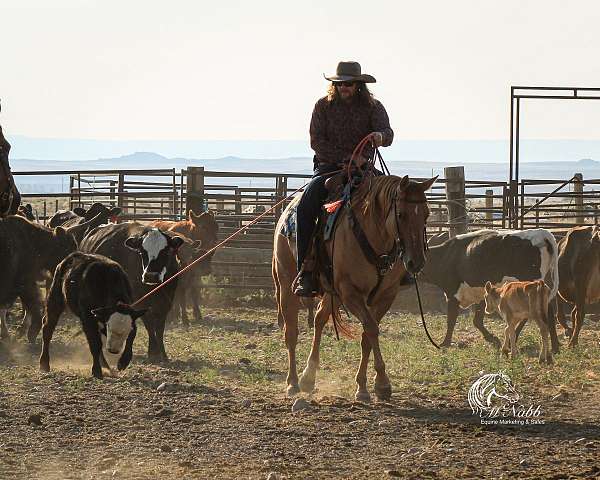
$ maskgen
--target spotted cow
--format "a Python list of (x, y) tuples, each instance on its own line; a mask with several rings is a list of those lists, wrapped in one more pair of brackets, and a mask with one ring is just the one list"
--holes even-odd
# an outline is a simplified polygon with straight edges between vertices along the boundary
[[(530, 281), (541, 279), (546, 281), (551, 289), (549, 298), (553, 301), (558, 290), (559, 281), (557, 244), (553, 235), (545, 229), (532, 229), (521, 231), (509, 231), (481, 230), (457, 236), (435, 246), (430, 246), (427, 261), (421, 275), (424, 281), (431, 283), (443, 290), (447, 300), (447, 331), (442, 346), (450, 346), (459, 308), (475, 306), (474, 325), (483, 335), (485, 339), (500, 348), (500, 341), (483, 325), (484, 309), (484, 286), (489, 280), (495, 287), (514, 280)], [(557, 352), (559, 347), (554, 322), (549, 322), (553, 352)]]
[[(83, 240), (79, 247), (82, 252), (100, 254), (118, 262), (130, 278), (134, 299), (138, 299), (176, 273), (181, 268), (176, 251), (186, 243), (181, 237), (166, 233), (159, 229), (145, 226), (136, 222), (125, 222), (127, 223), (105, 225), (92, 230)], [(142, 319), (148, 334), (148, 356), (152, 361), (168, 360), (164, 345), (164, 333), (166, 317), (171, 308), (178, 280), (176, 278), (140, 304), (140, 308), (150, 308)]]

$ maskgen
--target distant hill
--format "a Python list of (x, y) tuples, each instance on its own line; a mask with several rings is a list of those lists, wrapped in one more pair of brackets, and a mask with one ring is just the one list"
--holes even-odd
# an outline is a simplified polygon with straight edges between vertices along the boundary
[[(151, 140), (129, 140), (57, 139), (35, 138), (11, 134), (5, 125), (5, 134), (12, 145), (11, 158), (24, 159), (78, 161), (95, 161), (99, 159), (113, 159), (127, 156), (133, 152), (153, 152), (169, 159), (193, 159), (208, 160), (228, 158), (257, 159), (310, 158), (313, 154), (307, 137), (301, 140), (191, 140), (187, 141)], [(386, 161), (417, 162), (440, 162), (450, 164), (485, 163), (507, 163), (509, 148), (507, 140), (410, 140), (402, 138), (402, 132), (397, 131), (393, 145), (383, 150)], [(532, 140), (522, 139), (520, 157), (522, 162), (573, 161), (600, 158), (600, 140)]]
[[(11, 168), (16, 174), (16, 180), (19, 187), (24, 193), (35, 192), (43, 193), (68, 191), (68, 175), (46, 175), (30, 176), (18, 175), (18, 172), (80, 170), (155, 169), (174, 168), (178, 171), (189, 166), (204, 166), (206, 170), (217, 171), (312, 174), (312, 157), (298, 157), (269, 159), (241, 158), (233, 156), (212, 159), (170, 158), (151, 152), (137, 152), (132, 154), (111, 158), (103, 158), (95, 160), (70, 161), (50, 160), (11, 159)], [(600, 179), (600, 162), (589, 158), (576, 161), (550, 162), (522, 162), (520, 168), (520, 177), (534, 179), (569, 179), (577, 172), (583, 173), (584, 179)], [(418, 177), (443, 176), (443, 167), (461, 165), (461, 163), (412, 161), (388, 161), (387, 164), (392, 173)], [(494, 181), (505, 181), (508, 177), (508, 163), (463, 163), (467, 180)], [(269, 180), (235, 178), (238, 186), (250, 186), (250, 181), (255, 186), (271, 184)]]

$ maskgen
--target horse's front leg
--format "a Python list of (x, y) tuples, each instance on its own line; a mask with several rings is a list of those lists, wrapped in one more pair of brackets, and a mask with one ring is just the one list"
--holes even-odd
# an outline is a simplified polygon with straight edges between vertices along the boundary
[(316, 374), (319, 367), (320, 359), (320, 345), (323, 329), (332, 313), (331, 304), (332, 300), (330, 295), (325, 295), (318, 307), (314, 322), (313, 339), (311, 349), (306, 366), (301, 375), (300, 380), (300, 389), (304, 392), (309, 393), (314, 390), (316, 379)]
[(372, 321), (366, 328), (366, 334), (370, 342), (374, 360), (374, 367), (376, 372), (375, 377), (375, 392), (378, 399), (383, 401), (391, 399), (392, 390), (390, 381), (385, 369), (385, 363), (382, 356), (379, 343), (379, 328), (376, 322)]
[[(341, 296), (346, 300), (346, 305), (360, 320), (363, 326), (363, 337), (361, 343), (362, 350), (361, 361), (356, 378), (358, 389), (356, 395), (356, 399), (365, 398), (368, 393), (366, 386), (366, 379), (363, 383), (363, 373), (366, 377), (366, 370), (370, 351), (372, 351), (374, 360), (374, 367), (376, 372), (375, 379), (375, 392), (379, 400), (388, 400), (391, 396), (392, 391), (390, 382), (385, 370), (385, 366), (379, 344), (379, 321), (386, 309), (380, 312), (376, 311), (374, 316), (362, 299), (365, 296), (355, 291), (347, 291)], [(370, 347), (366, 345), (365, 337)]]
[(361, 341), (361, 358), (359, 367), (355, 379), (358, 386), (355, 396), (355, 400), (363, 402), (370, 402), (370, 395), (367, 386), (367, 371), (370, 353), (371, 353), (371, 343), (365, 332), (363, 331)]
[(300, 301), (288, 287), (286, 291), (282, 292), (280, 306), (280, 311), (283, 318), (283, 324), (284, 338), (288, 353), (288, 373), (286, 381), (287, 387), (287, 396), (293, 396), (299, 393), (298, 380), (296, 361), (296, 350), (298, 335), (298, 313), (300, 305)]

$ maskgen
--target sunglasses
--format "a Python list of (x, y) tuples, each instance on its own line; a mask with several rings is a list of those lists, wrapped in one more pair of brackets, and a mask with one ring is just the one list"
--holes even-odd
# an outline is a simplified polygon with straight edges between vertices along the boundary
[(340, 86), (351, 87), (357, 84), (353, 81), (341, 81), (339, 82), (334, 82), (335, 87), (336, 86)]

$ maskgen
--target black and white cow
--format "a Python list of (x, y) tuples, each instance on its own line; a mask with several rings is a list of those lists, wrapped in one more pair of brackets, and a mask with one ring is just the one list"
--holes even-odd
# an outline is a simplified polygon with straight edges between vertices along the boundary
[(73, 233), (78, 243), (80, 243), (84, 236), (95, 227), (111, 222), (115, 222), (122, 210), (120, 207), (115, 207), (109, 208), (102, 204), (97, 202), (92, 205), (88, 210), (78, 207), (71, 211), (59, 211), (50, 219), (48, 224), (52, 228), (59, 226), (66, 228), (71, 228), (85, 224), (88, 225), (88, 229), (78, 229)]
[(19, 297), (27, 314), (27, 334), (29, 342), (33, 343), (41, 327), (42, 311), (42, 298), (37, 282), (53, 272), (58, 264), (70, 253), (76, 250), (77, 246), (73, 236), (60, 226), (53, 230), (15, 215), (0, 219), (0, 267), (2, 271), (0, 278), (0, 331), (2, 336), (6, 336), (8, 332), (5, 324), (6, 312)]
[[(177, 236), (168, 234), (156, 228), (149, 228), (135, 222), (105, 225), (92, 230), (83, 240), (79, 247), (82, 252), (99, 254), (107, 257), (119, 263), (127, 273), (131, 284), (134, 298), (139, 299), (154, 287), (175, 274), (181, 268), (176, 255), (178, 249), (184, 244), (184, 240)], [(148, 358), (154, 361), (168, 360), (164, 345), (164, 331), (167, 314), (171, 308), (178, 280), (175, 279), (143, 302), (140, 307), (150, 309), (142, 319), (149, 336)]]
[(112, 369), (112, 364), (116, 363), (119, 370), (125, 369), (132, 359), (132, 347), (136, 332), (136, 319), (144, 315), (145, 310), (135, 310), (130, 305), (132, 301), (132, 289), (127, 275), (119, 264), (103, 256), (74, 252), (65, 258), (56, 269), (48, 296), (42, 332), (43, 341), (40, 359), (40, 370), (48, 372), (50, 368), (49, 346), (60, 315), (67, 308), (80, 319), (82, 327), (87, 339), (93, 361), (92, 376), (103, 379), (102, 366)]
[[(494, 286), (499, 286), (509, 281), (528, 281), (542, 279), (551, 287), (550, 300), (555, 298), (559, 284), (557, 243), (553, 235), (545, 229), (533, 229), (521, 231), (508, 231), (482, 230), (457, 236), (435, 246), (430, 246), (426, 264), (421, 275), (424, 281), (438, 286), (445, 294), (448, 302), (446, 335), (442, 345), (450, 346), (459, 308), (475, 307), (473, 323), (482, 333), (485, 339), (500, 348), (500, 341), (486, 329), (483, 323), (485, 283), (489, 280)], [(550, 322), (553, 351), (558, 352), (558, 344), (554, 322)]]

